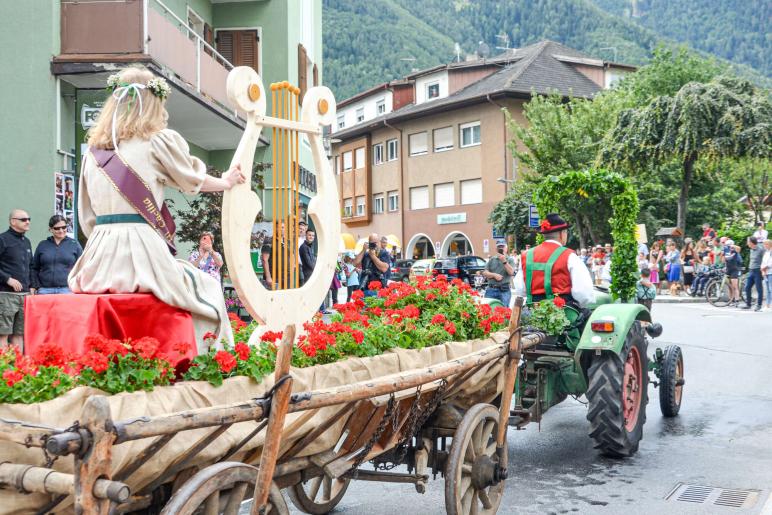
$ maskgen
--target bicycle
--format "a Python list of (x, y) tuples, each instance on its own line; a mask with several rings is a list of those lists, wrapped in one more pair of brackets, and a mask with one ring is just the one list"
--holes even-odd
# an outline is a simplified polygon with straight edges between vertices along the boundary
[(712, 277), (708, 282), (705, 288), (705, 297), (710, 304), (716, 307), (725, 307), (730, 304), (731, 294), (729, 278), (726, 274), (725, 270), (723, 269), (716, 269), (709, 272)]

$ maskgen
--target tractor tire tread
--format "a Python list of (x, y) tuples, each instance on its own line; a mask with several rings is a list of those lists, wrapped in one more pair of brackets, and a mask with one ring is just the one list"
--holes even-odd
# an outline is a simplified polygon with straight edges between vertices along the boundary
[(665, 350), (662, 360), (662, 365), (659, 392), (660, 408), (664, 417), (673, 417), (677, 415), (680, 409), (680, 404), (676, 399), (676, 386), (677, 364), (680, 357), (682, 360), (682, 352), (679, 346), (668, 346)]

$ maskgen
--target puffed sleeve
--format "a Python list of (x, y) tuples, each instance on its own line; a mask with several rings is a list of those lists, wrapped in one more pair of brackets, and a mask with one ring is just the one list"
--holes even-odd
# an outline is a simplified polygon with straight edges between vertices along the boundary
[(164, 129), (151, 138), (151, 155), (164, 171), (167, 177), (166, 185), (177, 189), (186, 194), (198, 194), (206, 176), (206, 165), (199, 159), (190, 155), (189, 147), (186, 141), (177, 132), (170, 129)]

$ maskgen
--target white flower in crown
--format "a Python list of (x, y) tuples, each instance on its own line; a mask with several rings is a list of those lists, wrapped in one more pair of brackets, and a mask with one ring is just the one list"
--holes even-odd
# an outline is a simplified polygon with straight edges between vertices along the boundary
[(171, 92), (171, 88), (167, 82), (164, 78), (157, 77), (148, 81), (146, 87), (156, 96), (162, 99), (166, 99)]
[(118, 73), (109, 76), (107, 80), (107, 89), (111, 90), (115, 90), (118, 86), (120, 81), (120, 78)]

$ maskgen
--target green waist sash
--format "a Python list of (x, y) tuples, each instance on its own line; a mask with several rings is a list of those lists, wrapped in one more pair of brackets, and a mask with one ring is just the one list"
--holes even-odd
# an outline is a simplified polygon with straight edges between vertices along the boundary
[(113, 214), (111, 215), (102, 215), (96, 217), (96, 225), (100, 225), (124, 223), (141, 223), (145, 224), (147, 223), (143, 217), (138, 214)]

